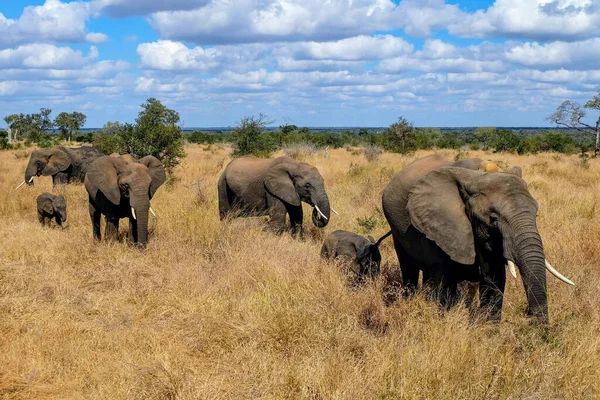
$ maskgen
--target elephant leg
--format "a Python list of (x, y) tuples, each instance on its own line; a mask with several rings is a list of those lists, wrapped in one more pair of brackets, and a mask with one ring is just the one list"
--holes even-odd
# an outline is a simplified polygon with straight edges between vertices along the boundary
[(89, 212), (92, 224), (93, 231), (93, 235), (96, 240), (101, 240), (101, 231), (100, 227), (101, 213), (91, 204), (93, 203), (89, 203)]
[(440, 288), (440, 295), (439, 300), (442, 307), (448, 308), (452, 307), (457, 304), (459, 299), (458, 290), (458, 286), (456, 281), (450, 277), (444, 275)]
[(117, 218), (110, 218), (106, 217), (106, 221), (105, 236), (108, 240), (116, 240), (118, 236), (119, 224), (119, 219)]
[(137, 225), (136, 221), (132, 218), (129, 218), (129, 227), (128, 240), (133, 244), (137, 243), (138, 239)]
[(393, 236), (394, 245), (399, 262), (402, 274), (403, 292), (404, 297), (407, 298), (412, 297), (418, 287), (419, 269), (415, 260), (406, 252), (397, 238)]
[(482, 266), (482, 272), (479, 286), (480, 302), (480, 307), (483, 311), (487, 312), (490, 320), (500, 320), (502, 311), (504, 290), (505, 290), (506, 276), (506, 271), (504, 265), (499, 266), (501, 267), (492, 268), (489, 266)]
[(38, 219), (42, 226), (46, 225), (45, 224), (45, 219), (43, 214), (38, 212)]
[(268, 215), (270, 216), (269, 225), (270, 229), (277, 234), (281, 234), (285, 231), (286, 227), (286, 215), (287, 213), (285, 205), (279, 199), (271, 198), (273, 199), (269, 208)]
[(290, 234), (295, 237), (296, 236), (303, 237), (303, 213), (302, 206), (291, 206), (286, 208), (290, 218)]
[(218, 203), (220, 220), (223, 220), (228, 214), (231, 208), (231, 205), (229, 199), (226, 179), (224, 173), (220, 178), (218, 182)]
[(69, 178), (67, 173), (63, 172), (59, 172), (53, 175), (52, 174), (53, 186), (55, 186), (61, 184), (65, 184), (69, 183)]

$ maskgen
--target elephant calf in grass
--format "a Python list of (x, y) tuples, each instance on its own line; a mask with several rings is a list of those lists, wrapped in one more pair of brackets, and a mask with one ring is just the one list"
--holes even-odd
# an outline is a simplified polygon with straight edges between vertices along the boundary
[(365, 277), (374, 277), (380, 273), (381, 255), (379, 249), (380, 242), (392, 233), (391, 232), (382, 237), (376, 242), (372, 236), (368, 236), (368, 239), (355, 233), (343, 230), (337, 230), (329, 235), (324, 242), (321, 251), (321, 257), (330, 259), (341, 258), (350, 263), (350, 269), (361, 279)]
[(44, 226), (49, 225), (52, 219), (55, 219), (57, 225), (62, 226), (62, 223), (67, 221), (66, 204), (65, 197), (61, 195), (57, 196), (49, 193), (43, 193), (37, 197), (37, 212), (40, 223)]

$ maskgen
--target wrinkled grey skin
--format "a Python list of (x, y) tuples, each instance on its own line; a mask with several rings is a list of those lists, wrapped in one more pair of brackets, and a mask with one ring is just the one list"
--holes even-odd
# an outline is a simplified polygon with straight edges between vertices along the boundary
[(38, 176), (52, 176), (54, 187), (58, 184), (78, 183), (83, 182), (89, 164), (104, 154), (93, 147), (85, 146), (77, 148), (67, 148), (59, 146), (54, 148), (36, 150), (31, 154), (25, 174), (25, 182), (32, 186), (31, 178)]
[(274, 159), (262, 159), (251, 156), (244, 156), (229, 163), (219, 180), (218, 187), (219, 212), (221, 220), (233, 213), (238, 212), (240, 216), (254, 216), (269, 215), (271, 228), (278, 234), (286, 230), (286, 214), (290, 219), (290, 234), (302, 234), (303, 213), (301, 201), (313, 206), (317, 205), (327, 219), (323, 218), (313, 207), (312, 220), (314, 225), (320, 228), (327, 226), (330, 216), (330, 204), (324, 185), (324, 180), (316, 168), (306, 163), (300, 163), (288, 157), (281, 157)]
[(66, 203), (64, 196), (61, 195), (57, 196), (46, 192), (37, 197), (37, 207), (38, 219), (43, 226), (49, 225), (52, 219), (55, 219), (57, 225), (61, 226), (67, 220)]
[(466, 280), (479, 283), (480, 305), (493, 320), (500, 320), (505, 284), (507, 259), (519, 266), (528, 301), (527, 314), (543, 323), (548, 323), (548, 302), (547, 297), (544, 248), (536, 225), (537, 203), (528, 191), (526, 183), (518, 176), (511, 173), (494, 172), (488, 173), (450, 166), (448, 161), (437, 155), (417, 160), (395, 175), (385, 189), (383, 195), (383, 207), (385, 216), (391, 226), (395, 247), (401, 267), (405, 291), (409, 296), (418, 285), (419, 268), (423, 269), (423, 279), (443, 305), (452, 305), (456, 300), (457, 283)]
[[(119, 157), (111, 156), (103, 156), (90, 164), (84, 183), (89, 196), (89, 211), (92, 222), (94, 239), (101, 240), (100, 221), (101, 214), (105, 214), (106, 222), (105, 236), (111, 240), (117, 237), (120, 218), (129, 218), (129, 240), (142, 247), (147, 246), (148, 236), (148, 223), (150, 202), (156, 191), (166, 181), (166, 175), (164, 167), (160, 161), (152, 156), (146, 156), (138, 161), (128, 156)], [(136, 219), (132, 214), (132, 207), (135, 211)]]
[(344, 230), (336, 230), (327, 237), (324, 242), (320, 253), (322, 258), (331, 259), (341, 258), (350, 263), (352, 271), (356, 273), (359, 277), (374, 277), (380, 273), (381, 256), (378, 245), (372, 236), (364, 237), (352, 232)]

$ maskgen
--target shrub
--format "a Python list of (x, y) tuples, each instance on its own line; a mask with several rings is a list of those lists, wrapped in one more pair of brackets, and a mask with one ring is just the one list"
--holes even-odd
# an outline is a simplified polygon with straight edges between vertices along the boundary
[(381, 147), (373, 145), (368, 145), (364, 147), (363, 152), (364, 155), (367, 160), (367, 161), (371, 162), (377, 160), (382, 155), (383, 151)]
[(294, 159), (299, 160), (304, 160), (307, 156), (315, 154), (317, 151), (317, 147), (313, 143), (307, 142), (302, 143), (297, 143), (288, 145), (282, 148), (283, 152), (288, 156)]
[(384, 148), (389, 151), (404, 154), (413, 152), (418, 150), (416, 133), (412, 125), (408, 120), (401, 116), (396, 123), (392, 124), (385, 133)]
[(177, 111), (168, 108), (155, 98), (149, 98), (146, 103), (141, 105), (143, 109), (139, 114), (135, 124), (107, 123), (96, 137), (94, 144), (106, 154), (115, 152), (121, 154), (128, 153), (140, 158), (151, 154), (162, 162), (169, 176), (185, 155), (182, 130), (180, 126), (180, 117)]
[(12, 146), (8, 141), (8, 136), (7, 132), (3, 131), (0, 131), (0, 150), (9, 149), (13, 148), (12, 147)]
[(265, 132), (267, 125), (271, 123), (264, 114), (259, 114), (258, 117), (251, 116), (242, 118), (238, 123), (237, 127), (233, 133), (233, 156), (237, 157), (245, 155), (254, 155), (260, 157), (269, 157), (276, 148), (274, 141)]

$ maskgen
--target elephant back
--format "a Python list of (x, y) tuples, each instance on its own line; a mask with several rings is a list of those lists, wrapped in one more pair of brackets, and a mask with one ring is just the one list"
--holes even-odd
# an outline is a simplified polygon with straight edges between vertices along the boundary
[(452, 164), (448, 160), (437, 154), (416, 160), (394, 175), (389, 183), (384, 190), (382, 198), (384, 213), (392, 230), (400, 234), (404, 235), (412, 223), (407, 208), (408, 198), (411, 188), (424, 176), (429, 172), (435, 169)]

